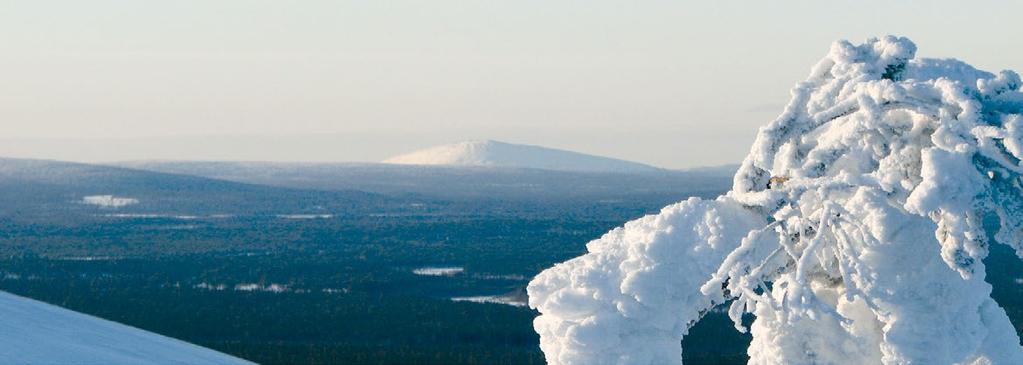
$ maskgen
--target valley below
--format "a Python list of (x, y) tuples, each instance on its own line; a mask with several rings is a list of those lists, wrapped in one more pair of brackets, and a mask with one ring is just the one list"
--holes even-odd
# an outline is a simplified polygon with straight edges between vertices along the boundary
[[(729, 177), (707, 172), (616, 175), (497, 169), (407, 168), (390, 166), (322, 167), (283, 166), (288, 179), (228, 180), (185, 171), (155, 172), (141, 169), (10, 159), (0, 171), (0, 281), (1, 290), (169, 336), (262, 364), (321, 363), (370, 364), (544, 364), (532, 322), (537, 313), (526, 306), (525, 285), (542, 269), (585, 252), (585, 244), (615, 227), (690, 196), (713, 197), (728, 189)], [(685, 337), (685, 364), (745, 364), (749, 336), (736, 332), (726, 314), (713, 310)], [(1023, 321), (1023, 269), (1013, 264), (1014, 257), (999, 245), (987, 261), (996, 299), (1006, 308), (1018, 329)], [(520, 189), (465, 182), (501, 180), (529, 182), (529, 176), (549, 176)], [(571, 194), (533, 194), (529, 191), (575, 191)], [(388, 189), (403, 180), (404, 193)]]

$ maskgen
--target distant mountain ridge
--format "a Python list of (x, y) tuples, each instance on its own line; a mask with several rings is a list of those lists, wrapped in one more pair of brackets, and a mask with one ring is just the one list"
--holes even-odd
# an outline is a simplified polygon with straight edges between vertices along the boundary
[(673, 196), (680, 199), (695, 191), (720, 192), (730, 184), (732, 173), (726, 168), (719, 172), (716, 168), (690, 170), (656, 170), (632, 173), (548, 170), (544, 169), (485, 166), (418, 165), (384, 164), (251, 162), (208, 161), (137, 161), (119, 163), (119, 165), (142, 170), (206, 177), (221, 180), (288, 188), (332, 191), (341, 190), (353, 190), (395, 196), (410, 194), (446, 199), (525, 199), (556, 200), (582, 198), (594, 201), (638, 194)]
[(489, 140), (479, 140), (455, 143), (428, 148), (390, 158), (382, 162), (390, 164), (413, 165), (478, 166), (545, 169), (550, 170), (584, 172), (619, 172), (623, 173), (652, 172), (662, 170), (656, 167), (635, 162), (538, 146), (515, 144)]
[(108, 214), (114, 210), (118, 213), (127, 214), (203, 215), (216, 214), (242, 214), (319, 213), (319, 209), (330, 208), (353, 214), (360, 214), (379, 210), (381, 206), (402, 206), (402, 201), (371, 193), (338, 189), (330, 192), (306, 191), (259, 185), (172, 172), (151, 171), (122, 167), (47, 160), (0, 158), (0, 207), (0, 218), (15, 215), (23, 217), (35, 214), (46, 215), (52, 209), (89, 216)]

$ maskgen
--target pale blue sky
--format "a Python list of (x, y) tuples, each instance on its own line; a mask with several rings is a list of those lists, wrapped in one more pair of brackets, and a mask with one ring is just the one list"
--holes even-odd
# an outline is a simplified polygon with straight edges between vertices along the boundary
[(579, 1), (137, 1), (32, 1), (0, 1), (0, 65), (5, 73), (0, 85), (0, 155), (94, 161), (148, 158), (349, 161), (372, 161), (429, 145), (468, 139), (493, 139), (576, 150), (671, 167), (718, 164), (739, 161), (745, 154), (757, 128), (778, 115), (792, 85), (803, 78), (835, 39), (861, 40), (892, 33), (912, 37), (924, 57), (957, 57), (987, 70), (1023, 69), (1022, 4), (991, 1), (791, 1), (787, 2)]

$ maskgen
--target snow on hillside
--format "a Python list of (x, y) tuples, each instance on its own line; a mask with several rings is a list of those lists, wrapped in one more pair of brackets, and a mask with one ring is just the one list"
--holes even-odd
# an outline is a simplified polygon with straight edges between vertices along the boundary
[(0, 363), (28, 365), (40, 364), (83, 365), (103, 364), (107, 365), (184, 364), (192, 365), (209, 364), (252, 364), (250, 362), (195, 345), (124, 325), (68, 310), (62, 308), (0, 291)]
[(470, 141), (433, 147), (388, 159), (383, 163), (415, 165), (479, 166), (544, 169), (566, 171), (607, 172), (650, 172), (660, 170), (654, 167), (638, 163), (568, 151), (535, 146), (512, 144), (494, 141)]
[(83, 204), (93, 205), (105, 208), (118, 208), (131, 205), (138, 204), (138, 200), (134, 198), (120, 197), (112, 195), (94, 195), (90, 196), (86, 196), (81, 199)]
[[(546, 269), (528, 285), (529, 305), (542, 313), (533, 323), (550, 364), (681, 364), (680, 338), (707, 312), (726, 302), (737, 330), (752, 332), (749, 364), (1023, 364), (1023, 346), (1005, 311), (992, 299), (984, 262), (993, 233), (994, 242), (1009, 245), (1023, 258), (1023, 82), (1016, 72), (985, 73), (957, 60), (915, 58), (916, 45), (904, 38), (887, 37), (856, 45), (846, 41), (834, 42), (830, 51), (793, 90), (791, 102), (776, 120), (761, 128), (749, 155), (736, 173), (732, 190), (715, 200), (691, 199), (625, 225), (586, 245), (589, 253)], [(984, 217), (998, 218), (998, 230), (988, 233)], [(756, 319), (747, 327), (742, 318), (751, 313)]]

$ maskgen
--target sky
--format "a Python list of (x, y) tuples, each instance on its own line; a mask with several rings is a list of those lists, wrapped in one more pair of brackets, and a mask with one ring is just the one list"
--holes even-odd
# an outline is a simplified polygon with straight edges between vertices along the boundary
[(747, 1), (449, 1), (260, 1), (256, 0), (96, 1), (0, 1), (0, 142), (0, 156), (44, 158), (93, 162), (142, 159), (370, 162), (429, 146), (466, 140), (489, 139), (573, 150), (674, 168), (735, 163), (744, 157), (758, 128), (780, 114), (792, 89), (838, 38), (858, 41), (887, 34), (907, 36), (917, 42), (919, 56), (959, 58), (985, 70), (1023, 69), (1022, 26), (1023, 2), (987, 1)]

